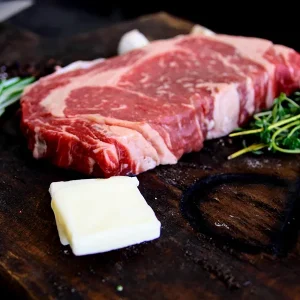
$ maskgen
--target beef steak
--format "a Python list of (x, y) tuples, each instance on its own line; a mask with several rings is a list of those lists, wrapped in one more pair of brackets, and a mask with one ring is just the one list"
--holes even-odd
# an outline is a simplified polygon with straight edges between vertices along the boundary
[(60, 167), (73, 169), (93, 176), (106, 177), (117, 175), (139, 174), (162, 164), (175, 164), (184, 153), (201, 150), (204, 140), (224, 136), (239, 126), (243, 125), (253, 113), (271, 106), (274, 99), (280, 92), (290, 93), (300, 87), (300, 55), (292, 49), (261, 39), (255, 38), (223, 35), (205, 36), (191, 34), (178, 36), (171, 39), (155, 41), (144, 47), (113, 58), (88, 62), (77, 62), (37, 81), (25, 90), (21, 99), (22, 116), (21, 128), (28, 141), (28, 146), (36, 159), (45, 158)]

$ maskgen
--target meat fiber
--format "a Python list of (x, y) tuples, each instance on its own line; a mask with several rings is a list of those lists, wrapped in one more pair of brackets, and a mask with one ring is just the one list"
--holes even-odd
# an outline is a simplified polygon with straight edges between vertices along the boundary
[(210, 36), (194, 35), (181, 35), (171, 39), (154, 41), (144, 47), (113, 58), (88, 62), (77, 62), (66, 69), (62, 69), (36, 82), (26, 89), (21, 100), (22, 115), (21, 128), (28, 141), (28, 146), (36, 159), (46, 158), (59, 167), (72, 169), (92, 176), (107, 177), (118, 175), (138, 174), (164, 164), (174, 164), (186, 153), (202, 150), (204, 140), (225, 136), (237, 127), (243, 125), (253, 113), (271, 106), (274, 99), (280, 92), (290, 93), (300, 87), (300, 55), (295, 50), (258, 38), (231, 36), (218, 34)]

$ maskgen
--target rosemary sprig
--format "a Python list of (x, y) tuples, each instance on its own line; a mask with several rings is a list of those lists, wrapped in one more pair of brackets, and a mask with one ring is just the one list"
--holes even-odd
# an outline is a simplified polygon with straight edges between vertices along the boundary
[(256, 142), (251, 145), (230, 155), (227, 159), (232, 159), (249, 152), (260, 154), (264, 152), (260, 149), (266, 149), (273, 152), (279, 152), (292, 154), (296, 154), (300, 153), (300, 92), (296, 92), (289, 98), (285, 93), (281, 93), (274, 101), (273, 107), (269, 110), (257, 113), (254, 115), (252, 120), (249, 124), (248, 128), (239, 128), (228, 136), (232, 137), (250, 135), (254, 136)]
[(15, 77), (13, 78), (2, 80), (0, 80), (0, 116), (4, 113), (6, 108), (19, 100), (25, 87), (32, 83), (35, 79), (34, 77), (21, 78), (19, 77)]

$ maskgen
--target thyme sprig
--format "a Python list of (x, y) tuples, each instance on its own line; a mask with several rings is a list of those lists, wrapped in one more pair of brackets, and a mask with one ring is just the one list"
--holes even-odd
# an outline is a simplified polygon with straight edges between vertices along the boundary
[(289, 98), (285, 93), (281, 93), (274, 101), (273, 105), (270, 110), (268, 110), (254, 114), (252, 121), (249, 124), (247, 128), (239, 128), (234, 132), (229, 135), (230, 137), (245, 136), (252, 135), (256, 140), (256, 142), (230, 155), (227, 159), (232, 159), (249, 152), (257, 154), (265, 153), (261, 149), (266, 149), (273, 152), (279, 152), (292, 154), (296, 154), (300, 153), (300, 92), (296, 92)]
[(0, 80), (0, 116), (4, 113), (6, 108), (19, 100), (25, 87), (32, 83), (35, 79), (34, 77), (20, 78), (22, 77), (15, 77), (8, 79)]

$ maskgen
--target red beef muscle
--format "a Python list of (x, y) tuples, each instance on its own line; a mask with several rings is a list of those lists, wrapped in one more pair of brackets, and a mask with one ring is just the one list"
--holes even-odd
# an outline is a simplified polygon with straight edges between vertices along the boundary
[(36, 159), (46, 158), (59, 167), (73, 169), (89, 175), (109, 177), (116, 175), (138, 174), (162, 164), (175, 164), (185, 153), (202, 150), (204, 140), (224, 136), (240, 125), (244, 124), (253, 113), (271, 105), (273, 100), (281, 91), (290, 93), (300, 87), (300, 55), (292, 49), (261, 39), (221, 35), (206, 37), (198, 35), (187, 35), (165, 40), (156, 41), (141, 49), (132, 51), (121, 56), (86, 63), (78, 62), (41, 79), (26, 89), (21, 99), (22, 117), (21, 127), (28, 141), (28, 146)]

